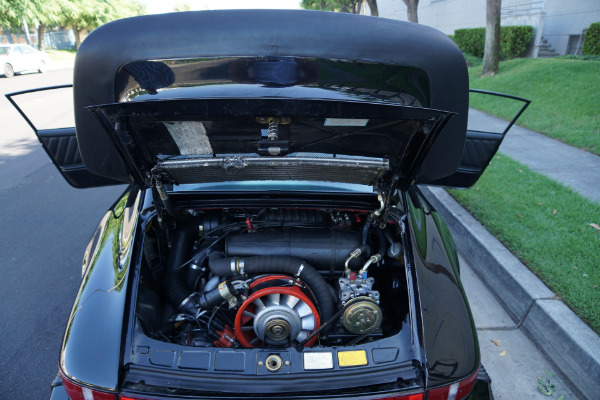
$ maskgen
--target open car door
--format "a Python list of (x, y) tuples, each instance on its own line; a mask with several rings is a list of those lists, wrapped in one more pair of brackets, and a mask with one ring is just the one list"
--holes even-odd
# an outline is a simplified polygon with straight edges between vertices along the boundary
[(454, 173), (446, 177), (429, 182), (428, 184), (440, 186), (444, 186), (456, 188), (467, 188), (473, 186), (486, 169), (500, 145), (506, 134), (520, 116), (530, 104), (530, 100), (518, 97), (500, 93), (475, 89), (470, 89), (470, 93), (481, 96), (491, 96), (523, 103), (510, 122), (503, 122), (503, 124), (496, 126), (490, 126), (479, 122), (476, 113), (479, 111), (473, 110), (469, 113), (469, 120), (463, 153), (460, 165)]
[[(86, 188), (122, 184), (122, 182), (95, 174), (89, 171), (82, 162), (77, 141), (75, 127), (57, 127), (65, 123), (65, 118), (61, 118), (55, 113), (49, 118), (36, 119), (34, 114), (27, 115), (25, 111), (27, 104), (42, 97), (46, 100), (50, 99), (49, 91), (62, 91), (61, 94), (56, 95), (51, 99), (61, 99), (61, 107), (66, 104), (72, 104), (72, 85), (61, 85), (17, 92), (6, 94), (7, 98), (34, 131), (43, 148), (65, 180), (72, 186), (76, 188)], [(15, 101), (15, 97), (21, 96), (20, 101)]]

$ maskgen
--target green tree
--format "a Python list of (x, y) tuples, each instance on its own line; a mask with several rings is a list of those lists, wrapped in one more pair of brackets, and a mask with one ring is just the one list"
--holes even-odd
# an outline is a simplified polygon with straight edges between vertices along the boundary
[(20, 26), (24, 27), (26, 40), (30, 43), (28, 26), (38, 26), (38, 48), (43, 51), (43, 35), (47, 26), (57, 24), (60, 20), (60, 9), (59, 4), (61, 0), (0, 0), (0, 26), (9, 32), (9, 40), (13, 38), (10, 35), (12, 29)]
[(43, 37), (48, 26), (57, 26), (62, 20), (60, 4), (62, 0), (30, 0), (28, 9), (23, 17), (30, 25), (37, 25), (38, 48), (40, 51), (44, 50)]
[(75, 35), (76, 47), (78, 49), (81, 43), (81, 35), (84, 30), (90, 31), (99, 26), (114, 20), (131, 16), (138, 15), (144, 12), (144, 8), (140, 3), (131, 1), (121, 0), (59, 0), (61, 5), (61, 11), (63, 18), (64, 24), (72, 27)]
[(10, 42), (12, 42), (12, 29), (19, 27), (23, 24), (24, 17), (28, 8), (30, 2), (27, 0), (0, 0), (0, 27), (6, 32)]
[(178, 12), (191, 11), (191, 5), (186, 3), (179, 3), (174, 5), (173, 10), (174, 12)]
[(302, 0), (301, 5), (304, 9), (321, 10), (342, 12), (358, 14), (360, 13), (362, 7), (363, 1), (365, 1), (369, 7), (372, 16), (378, 16), (378, 9), (376, 0)]
[(20, 25), (20, 23), (22, 8), (19, 3), (14, 1), (8, 0), (0, 0), (0, 27), (4, 29), (10, 29)]

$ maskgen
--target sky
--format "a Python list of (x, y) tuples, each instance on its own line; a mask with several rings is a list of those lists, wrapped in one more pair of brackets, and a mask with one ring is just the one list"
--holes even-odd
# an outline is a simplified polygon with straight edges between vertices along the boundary
[(191, 10), (240, 9), (245, 9), (249, 8), (258, 9), (300, 9), (300, 0), (141, 0), (142, 3), (146, 4), (148, 14), (163, 13), (173, 11), (174, 6), (180, 4), (190, 4)]

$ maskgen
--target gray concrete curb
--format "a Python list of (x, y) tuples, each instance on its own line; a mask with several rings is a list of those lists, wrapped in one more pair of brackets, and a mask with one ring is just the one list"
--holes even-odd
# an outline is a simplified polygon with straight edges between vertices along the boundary
[(430, 187), (421, 187), (422, 192), (448, 224), (458, 248), (482, 280), (494, 294), (520, 329), (528, 335), (546, 356), (569, 381), (573, 389), (589, 399), (597, 398), (600, 391), (600, 337), (580, 319), (559, 299), (528, 269), (442, 188)]

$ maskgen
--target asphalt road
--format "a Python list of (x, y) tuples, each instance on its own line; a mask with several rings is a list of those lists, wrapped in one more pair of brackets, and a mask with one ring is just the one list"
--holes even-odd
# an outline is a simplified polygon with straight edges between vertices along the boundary
[[(50, 384), (57, 372), (57, 364), (65, 325), (80, 282), (82, 257), (86, 244), (104, 213), (125, 187), (93, 189), (74, 189), (67, 184), (51, 163), (29, 127), (4, 97), (6, 93), (40, 87), (72, 83), (72, 69), (60, 69), (41, 74), (33, 74), (0, 79), (0, 218), (0, 400), (49, 399)], [(23, 106), (36, 112), (35, 122), (48, 128), (72, 121), (72, 100), (67, 90), (66, 94), (30, 96), (21, 102)]]

